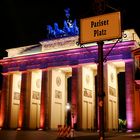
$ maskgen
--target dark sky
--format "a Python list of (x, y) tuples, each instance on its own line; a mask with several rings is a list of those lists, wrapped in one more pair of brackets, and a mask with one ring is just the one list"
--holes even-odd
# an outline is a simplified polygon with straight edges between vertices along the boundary
[[(81, 0), (2, 0), (1, 5), (0, 3), (1, 9), (0, 7), (1, 13), (1, 32), (0, 30), (1, 36), (1, 43), (0, 50), (4, 50), (8, 48), (12, 48), (39, 43), (37, 42), (45, 39), (47, 34), (46, 27), (47, 24), (53, 24), (54, 21), (59, 23), (60, 28), (61, 27), (65, 16), (64, 12), (64, 8), (69, 7), (70, 7), (71, 11), (71, 16), (79, 21), (79, 19), (85, 17), (94, 16), (93, 4), (94, 0), (85, 0), (87, 1)], [(114, 8), (115, 9), (121, 11), (122, 19), (122, 29), (133, 28), (135, 29), (139, 36), (140, 36), (140, 24), (139, 7), (138, 0), (133, 1), (125, 0), (106, 0), (106, 11), (109, 12), (115, 12)]]

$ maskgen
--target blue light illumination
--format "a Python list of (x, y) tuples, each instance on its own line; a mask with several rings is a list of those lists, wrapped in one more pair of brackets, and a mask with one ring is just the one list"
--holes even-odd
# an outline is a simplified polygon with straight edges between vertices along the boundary
[(70, 8), (68, 8), (64, 9), (64, 10), (66, 18), (66, 21), (65, 19), (63, 23), (63, 27), (64, 28), (60, 29), (58, 24), (59, 23), (55, 22), (53, 28), (52, 25), (47, 25), (47, 39), (62, 38), (62, 37), (71, 36), (79, 35), (79, 27), (77, 26), (77, 22), (75, 18), (73, 21), (70, 19)]

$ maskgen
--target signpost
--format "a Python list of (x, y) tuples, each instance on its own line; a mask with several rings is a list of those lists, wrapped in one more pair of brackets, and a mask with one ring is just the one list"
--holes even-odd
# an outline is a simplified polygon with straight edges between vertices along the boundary
[[(98, 81), (98, 85), (97, 83), (98, 89), (98, 100), (99, 124), (99, 140), (104, 140), (104, 96), (105, 96), (104, 92), (103, 77), (104, 77), (103, 70), (103, 46), (104, 42), (103, 41), (111, 39), (120, 38), (121, 36), (121, 31), (120, 12), (113, 12), (115, 13), (111, 13), (97, 16), (86, 18), (80, 20), (80, 44), (84, 44), (93, 42), (97, 42), (98, 46), (98, 76), (97, 74)], [(98, 3), (96, 4), (101, 5), (100, 0), (97, 0)], [(101, 13), (102, 9), (98, 9), (100, 10), (99, 13)], [(102, 3), (104, 3), (104, 0), (101, 0)]]

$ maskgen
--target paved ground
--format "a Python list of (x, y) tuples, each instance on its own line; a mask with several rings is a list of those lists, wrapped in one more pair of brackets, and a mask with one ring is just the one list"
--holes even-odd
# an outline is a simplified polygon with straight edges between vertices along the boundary
[[(62, 138), (58, 138), (57, 132), (55, 131), (23, 131), (7, 130), (1, 130), (0, 133), (0, 140), (60, 140), (60, 139), (62, 140)], [(136, 133), (132, 132), (134, 133), (105, 133), (105, 140), (140, 140), (140, 133)], [(81, 131), (77, 131), (77, 133), (76, 131), (73, 139), (76, 140), (98, 140), (98, 133), (88, 132)]]

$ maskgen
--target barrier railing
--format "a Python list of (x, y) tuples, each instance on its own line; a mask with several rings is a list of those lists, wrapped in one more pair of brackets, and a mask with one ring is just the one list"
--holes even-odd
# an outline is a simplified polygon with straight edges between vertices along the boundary
[(62, 125), (58, 125), (58, 132), (57, 130), (58, 134), (58, 137), (65, 138), (72, 138), (74, 135), (74, 130), (70, 128), (72, 127), (70, 126)]

